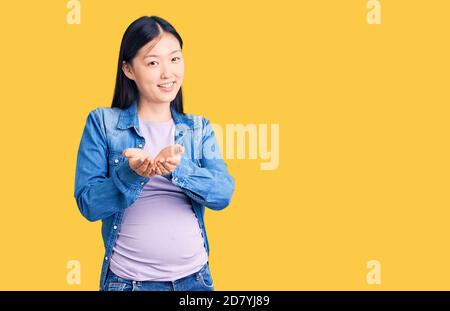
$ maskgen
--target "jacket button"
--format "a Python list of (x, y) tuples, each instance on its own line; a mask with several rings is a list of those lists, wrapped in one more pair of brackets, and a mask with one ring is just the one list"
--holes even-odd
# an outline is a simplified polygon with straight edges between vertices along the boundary
[(115, 159), (114, 162), (117, 163), (120, 161), (117, 159)]
[(141, 148), (144, 146), (141, 144), (139, 144), (138, 147)]
[(113, 228), (115, 231), (117, 228), (117, 226), (115, 224)]
[(144, 184), (144, 182), (140, 182), (140, 185), (143, 186)]
[(107, 255), (105, 258), (106, 262), (108, 259)]

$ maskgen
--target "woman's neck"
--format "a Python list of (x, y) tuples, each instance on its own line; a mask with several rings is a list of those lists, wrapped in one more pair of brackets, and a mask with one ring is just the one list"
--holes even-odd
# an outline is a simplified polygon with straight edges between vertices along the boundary
[(151, 121), (162, 122), (170, 120), (172, 117), (170, 109), (170, 103), (164, 104), (155, 104), (143, 101), (139, 101), (137, 110), (138, 110), (139, 119), (140, 118), (146, 121)]

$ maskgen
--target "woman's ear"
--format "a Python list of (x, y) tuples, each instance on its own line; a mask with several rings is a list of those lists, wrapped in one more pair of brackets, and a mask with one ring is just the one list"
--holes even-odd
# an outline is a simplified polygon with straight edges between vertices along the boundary
[(123, 61), (122, 66), (122, 70), (124, 73), (129, 79), (134, 81), (134, 74), (131, 67), (127, 62)]

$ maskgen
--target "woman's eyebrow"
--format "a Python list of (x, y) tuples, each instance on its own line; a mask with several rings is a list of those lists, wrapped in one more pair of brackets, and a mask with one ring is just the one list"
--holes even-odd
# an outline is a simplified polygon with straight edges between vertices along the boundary
[[(143, 58), (152, 57), (159, 57), (159, 55), (151, 54), (152, 55), (147, 55)], [(174, 51), (173, 51), (168, 55), (173, 54), (177, 52), (182, 50), (179, 49)]]

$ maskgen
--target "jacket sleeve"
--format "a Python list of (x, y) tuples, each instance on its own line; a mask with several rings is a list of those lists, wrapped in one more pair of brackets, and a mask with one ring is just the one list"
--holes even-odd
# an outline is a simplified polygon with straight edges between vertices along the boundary
[(79, 209), (82, 215), (90, 221), (95, 221), (106, 218), (130, 206), (137, 197), (142, 189), (143, 185), (148, 182), (149, 178), (138, 175), (129, 165), (127, 158), (118, 165), (114, 171), (108, 173), (108, 151), (106, 133), (100, 108), (97, 108), (89, 113), (79, 146), (76, 164), (74, 195)]
[(208, 119), (203, 118), (203, 132), (202, 136), (200, 166), (184, 154), (182, 156), (180, 162), (171, 175), (173, 183), (183, 188), (187, 195), (197, 202), (214, 210), (221, 210), (228, 206), (235, 188), (235, 183), (234, 178), (228, 173), (227, 166), (223, 159), (212, 127)]

